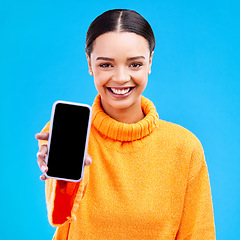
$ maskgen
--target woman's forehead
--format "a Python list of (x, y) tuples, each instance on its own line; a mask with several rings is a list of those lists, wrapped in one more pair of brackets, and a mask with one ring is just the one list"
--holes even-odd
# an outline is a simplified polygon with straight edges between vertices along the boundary
[(148, 41), (143, 37), (134, 33), (128, 32), (109, 32), (101, 35), (97, 38), (95, 40), (93, 44), (93, 49), (92, 54), (97, 55), (103, 55), (107, 53), (108, 57), (113, 56), (117, 54), (128, 53), (128, 55), (132, 57), (136, 55), (143, 56), (147, 54), (148, 56), (149, 54), (149, 48)]

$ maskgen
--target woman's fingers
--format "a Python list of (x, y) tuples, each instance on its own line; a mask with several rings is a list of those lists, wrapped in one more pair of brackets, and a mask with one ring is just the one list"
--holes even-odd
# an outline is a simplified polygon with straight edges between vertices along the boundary
[[(45, 173), (48, 171), (48, 168), (45, 162), (45, 156), (47, 152), (47, 147), (46, 145), (42, 145), (40, 148), (39, 152), (37, 153), (38, 159), (39, 168), (40, 168), (43, 173)], [(85, 160), (85, 166), (87, 166), (91, 164), (92, 163), (92, 159), (91, 159), (90, 155), (87, 154)], [(40, 180), (44, 181), (48, 178), (43, 174), (40, 176)], [(63, 182), (65, 183), (64, 180)]]
[(44, 174), (40, 176), (40, 180), (43, 181), (45, 181), (47, 178)]
[[(47, 145), (41, 145), (37, 154), (37, 162), (41, 171), (44, 173), (46, 173), (48, 170), (48, 168), (46, 164), (45, 159), (47, 152)], [(37, 133), (35, 136), (36, 139), (39, 140), (45, 140), (47, 141), (49, 137), (49, 133), (47, 132), (45, 133)], [(44, 174), (40, 176), (40, 179), (43, 181), (47, 179), (47, 178)]]
[(86, 154), (85, 162), (85, 166), (89, 166), (92, 162), (92, 160), (89, 154)]
[[(45, 158), (48, 151), (47, 146), (48, 145), (41, 145), (37, 154), (37, 160), (40, 170), (44, 173), (46, 173), (48, 170), (47, 163), (46, 165)], [(49, 136), (49, 133), (37, 133), (35, 136), (36, 139), (39, 140), (48, 140)], [(91, 157), (87, 154), (86, 155), (85, 162), (85, 166), (89, 166), (92, 162), (92, 161)], [(48, 178), (43, 174), (40, 177), (41, 180), (44, 181)]]
[[(45, 159), (47, 152), (47, 145), (42, 145), (42, 147), (41, 145), (37, 154), (37, 160), (40, 170), (44, 173), (46, 173), (48, 170), (48, 168), (46, 164)], [(39, 178), (44, 181), (45, 179), (46, 181), (46, 176), (44, 175), (43, 175)]]
[(35, 136), (36, 139), (39, 140), (48, 140), (49, 136), (49, 133), (47, 132), (43, 133), (37, 133)]
[(35, 136), (36, 139), (39, 140), (48, 140), (49, 136), (49, 133), (47, 132), (43, 133), (37, 133)]

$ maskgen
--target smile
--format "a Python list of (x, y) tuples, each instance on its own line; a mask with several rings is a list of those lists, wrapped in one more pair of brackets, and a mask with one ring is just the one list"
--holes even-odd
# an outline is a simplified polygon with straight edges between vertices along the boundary
[(116, 96), (126, 96), (130, 94), (134, 88), (134, 87), (119, 88), (109, 87), (107, 88), (109, 92)]
[(114, 88), (110, 88), (110, 89), (114, 94), (123, 95), (127, 93), (131, 90), (130, 86), (129, 88), (121, 89)]

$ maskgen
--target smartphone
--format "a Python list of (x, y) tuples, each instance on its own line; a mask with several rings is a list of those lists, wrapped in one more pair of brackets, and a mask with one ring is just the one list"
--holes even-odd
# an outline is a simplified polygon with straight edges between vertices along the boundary
[(84, 169), (84, 161), (86, 154), (89, 137), (90, 128), (92, 111), (90, 105), (63, 101), (56, 101), (53, 105), (52, 109), (50, 127), (48, 145), (48, 152), (46, 156), (46, 163), (48, 167), (48, 172), (44, 174), (47, 176), (45, 177), (61, 180), (76, 182), (80, 181), (83, 177)]

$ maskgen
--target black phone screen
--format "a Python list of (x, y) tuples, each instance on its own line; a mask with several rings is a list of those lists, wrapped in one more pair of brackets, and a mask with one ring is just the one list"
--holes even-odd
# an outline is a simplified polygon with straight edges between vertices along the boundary
[(48, 168), (47, 176), (56, 178), (74, 180), (78, 181), (82, 178), (84, 163), (84, 159), (85, 149), (87, 142), (87, 136), (89, 124), (90, 110), (88, 107), (63, 103), (56, 103), (54, 115), (52, 121), (52, 129), (47, 162)]

